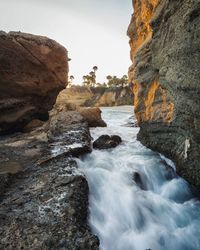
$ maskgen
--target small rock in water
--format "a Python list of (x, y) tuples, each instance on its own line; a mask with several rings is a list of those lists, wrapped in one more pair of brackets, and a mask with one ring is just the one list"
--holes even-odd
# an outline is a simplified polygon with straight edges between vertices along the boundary
[(122, 141), (121, 137), (117, 135), (111, 135), (113, 136), (106, 135), (102, 135), (96, 140), (95, 140), (93, 144), (93, 148), (100, 149), (106, 149), (113, 148), (119, 145)]
[(135, 181), (136, 185), (140, 187), (142, 190), (146, 190), (146, 188), (141, 176), (138, 172), (134, 172), (133, 175), (133, 180)]

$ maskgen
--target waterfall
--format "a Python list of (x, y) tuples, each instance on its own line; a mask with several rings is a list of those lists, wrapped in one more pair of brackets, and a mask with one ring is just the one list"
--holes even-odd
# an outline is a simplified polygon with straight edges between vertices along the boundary
[(136, 138), (139, 129), (126, 125), (133, 113), (133, 108), (128, 106), (120, 106), (122, 107), (102, 108), (102, 114), (103, 118), (109, 126), (105, 128), (96, 128), (91, 130), (92, 137), (95, 139), (102, 134), (116, 134), (122, 137), (123, 143), (116, 148), (108, 150), (95, 150), (77, 161), (81, 170), (86, 175), (88, 182), (90, 191), (89, 204), (89, 222), (93, 233), (100, 237), (100, 250), (144, 250), (148, 249), (155, 250), (200, 250), (200, 202), (193, 196), (188, 183), (177, 175), (174, 168), (169, 166), (169, 161), (159, 154), (148, 149), (142, 145)]

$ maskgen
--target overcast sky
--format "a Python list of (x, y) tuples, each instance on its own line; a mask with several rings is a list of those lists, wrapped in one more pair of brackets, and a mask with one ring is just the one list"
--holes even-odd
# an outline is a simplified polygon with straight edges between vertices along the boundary
[(70, 63), (70, 74), (74, 75), (76, 82), (82, 82), (82, 76), (89, 73), (94, 65), (98, 66), (97, 81), (101, 82), (105, 81), (106, 76), (110, 74), (120, 76), (126, 74), (130, 64), (128, 38), (126, 32), (131, 17), (132, 9), (132, 0), (0, 0), (0, 8), (1, 12), (0, 19), (1, 29), (5, 31), (19, 31), (48, 36), (65, 46), (69, 52), (69, 56), (72, 60)]

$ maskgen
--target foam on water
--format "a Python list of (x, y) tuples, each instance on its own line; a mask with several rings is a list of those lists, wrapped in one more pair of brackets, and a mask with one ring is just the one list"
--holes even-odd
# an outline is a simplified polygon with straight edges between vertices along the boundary
[[(138, 128), (129, 127), (125, 125), (133, 112), (133, 108), (128, 106), (112, 108), (103, 108), (103, 118), (108, 124), (108, 128), (97, 128), (90, 130), (94, 139), (103, 134), (117, 134), (121, 136), (123, 140), (122, 144), (116, 148), (111, 150), (92, 150), (94, 151), (78, 161), (79, 166), (86, 176), (89, 184), (90, 192), (89, 203), (90, 215), (89, 222), (93, 232), (100, 238), (100, 250), (144, 250), (148, 249), (155, 250), (200, 250), (200, 202), (194, 198), (186, 181), (177, 176), (173, 168), (173, 162), (171, 168), (163, 161), (163, 157), (141, 145), (136, 139)], [(135, 176), (139, 177), (139, 184)]]

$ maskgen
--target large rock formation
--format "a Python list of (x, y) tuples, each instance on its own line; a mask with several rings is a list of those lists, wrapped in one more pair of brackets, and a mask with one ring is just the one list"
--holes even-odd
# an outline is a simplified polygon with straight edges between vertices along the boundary
[(48, 118), (48, 112), (52, 107), (59, 92), (67, 85), (68, 61), (67, 52), (65, 48), (56, 42), (46, 37), (38, 36), (17, 32), (9, 32), (11, 33), (0, 32), (0, 115), (0, 134), (3, 134), (19, 130), (27, 123), (31, 120), (37, 118), (44, 120)]
[(99, 241), (91, 232), (88, 225), (88, 202), (89, 190), (87, 182), (83, 173), (79, 170), (76, 162), (72, 157), (87, 153), (91, 151), (91, 138), (87, 124), (83, 120), (80, 114), (74, 111), (61, 111), (55, 110), (51, 112), (50, 119), (42, 126), (29, 133), (20, 133), (10, 136), (2, 136), (0, 142), (0, 225), (0, 249), (14, 250), (29, 249), (42, 249), (95, 250), (99, 250)]
[(61, 91), (57, 98), (56, 103), (58, 104), (62, 104), (69, 103), (74, 104), (78, 106), (84, 106), (84, 104), (85, 102), (93, 97), (93, 94), (89, 87), (81, 86), (73, 86), (69, 88), (67, 88)]
[(60, 104), (69, 103), (74, 104), (78, 106), (96, 107), (107, 106), (131, 105), (133, 104), (133, 95), (131, 90), (129, 86), (123, 87), (114, 87), (110, 88), (104, 87), (96, 87), (76, 86), (72, 86), (71, 88), (67, 88), (60, 92), (60, 94), (58, 95), (56, 103)]
[(200, 60), (200, 0), (178, 0), (174, 1), (166, 0), (133, 0), (134, 13), (128, 31), (130, 39), (132, 65), (129, 71), (129, 76), (130, 80), (133, 84), (135, 112), (140, 127), (140, 131), (138, 137), (143, 144), (166, 155), (175, 161), (177, 165), (177, 170), (180, 175), (184, 177), (191, 183), (200, 186), (200, 100), (200, 72), (199, 68)]
[(93, 97), (89, 100), (85, 102), (85, 105), (88, 106), (94, 106), (98, 107), (105, 106), (113, 106), (128, 105), (132, 105), (133, 103), (133, 95), (130, 87), (129, 86), (121, 87), (123, 86), (119, 87), (113, 87), (107, 88), (103, 87), (91, 88), (92, 94), (93, 92)]

